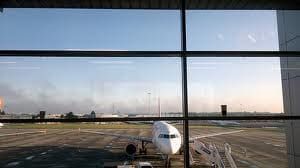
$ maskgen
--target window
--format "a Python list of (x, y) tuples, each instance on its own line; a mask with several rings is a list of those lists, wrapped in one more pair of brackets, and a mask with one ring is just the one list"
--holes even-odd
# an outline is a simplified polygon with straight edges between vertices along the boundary
[(279, 114), (283, 113), (283, 103), (281, 77), (280, 66), (280, 59), (275, 57), (270, 58), (258, 57), (253, 58), (249, 57), (193, 57), (188, 59), (188, 73), (189, 105), (190, 115), (219, 115), (221, 111), (221, 105), (227, 105), (228, 115), (237, 115), (241, 116), (246, 115), (260, 115)]
[[(230, 154), (238, 167), (287, 167), (287, 156), (293, 149), (285, 144), (297, 142), (296, 132), (291, 129), (295, 121), (285, 123), (283, 120), (272, 120), (272, 117), (280, 117), (284, 119), (282, 97), (298, 96), (296, 91), (282, 96), (281, 90), (291, 89), (286, 86), (289, 75), (298, 69), (281, 63), (289, 60), (279, 59), (281, 53), (268, 51), (278, 51), (276, 11), (187, 11), (187, 51), (180, 51), (180, 42), (186, 43), (184, 39), (180, 39), (180, 10), (121, 10), (51, 9), (11, 9), (0, 13), (0, 22), (4, 24), (0, 28), (0, 110), (0, 121), (9, 122), (34, 122), (32, 123), (0, 123), (0, 163), (0, 167), (31, 167), (36, 165), (66, 167), (110, 167), (144, 161), (150, 162), (155, 167), (167, 166), (170, 160), (161, 157), (162, 153), (171, 156), (172, 167), (182, 167), (194, 160), (193, 164), (209, 166), (215, 165), (224, 166), (224, 157)], [(166, 125), (179, 132), (178, 134), (158, 134), (162, 141), (175, 143), (157, 143), (153, 135), (157, 136), (157, 128), (154, 123)], [(221, 117), (220, 105), (227, 105), (228, 117)], [(187, 74), (181, 72), (185, 69), (181, 56), (187, 56)], [(184, 116), (181, 105), (188, 105), (188, 116)], [(296, 88), (298, 82), (289, 82), (293, 87), (289, 92)], [(238, 121), (229, 117), (242, 117)], [(189, 144), (191, 148), (184, 148), (184, 144)], [(155, 156), (148, 158), (143, 156), (148, 154)], [(285, 71), (293, 69), (288, 76)], [(188, 104), (184, 103), (185, 97), (189, 100)], [(187, 88), (181, 86), (187, 81)], [(186, 97), (184, 91), (189, 91)], [(296, 72), (293, 77), (298, 77)]]
[(29, 117), (37, 114), (41, 111), (45, 111), (48, 118), (59, 117), (68, 113), (72, 112), (80, 117), (89, 118), (94, 111), (96, 117), (157, 117), (161, 114), (164, 116), (172, 112), (181, 113), (181, 107), (180, 59), (164, 57), (156, 58), (120, 58), (110, 57), (103, 58), (81, 57), (62, 58), (50, 57), (46, 58), (32, 57), (0, 57), (0, 74), (2, 78), (0, 85), (1, 97), (5, 104), (5, 111), (9, 114), (29, 114), (23, 117)]
[(171, 139), (178, 138), (178, 135), (172, 134), (168, 135), (170, 134), (161, 134), (160, 133), (159, 138)]
[(191, 51), (279, 51), (278, 39), (276, 11), (252, 10), (187, 10), (187, 48)]
[[(229, 120), (208, 120), (204, 121), (194, 120), (189, 122), (189, 132), (191, 137), (195, 137), (200, 136), (198, 140), (194, 142), (191, 148), (191, 156), (195, 162), (199, 165), (211, 164), (213, 160), (204, 159), (199, 156), (207, 156), (205, 157), (213, 156), (213, 151), (217, 150), (220, 156), (223, 156), (225, 153), (232, 157), (237, 167), (284, 167), (288, 167), (288, 156), (287, 152), (288, 148), (286, 143), (290, 138), (286, 137), (285, 132), (287, 128), (285, 123), (282, 121), (261, 121)], [(228, 163), (226, 159), (222, 159), (223, 164)]]
[(0, 28), (0, 49), (55, 50), (74, 50), (119, 51), (132, 51), (136, 50), (143, 51), (151, 50), (160, 51), (166, 51), (179, 50), (180, 46), (179, 11), (128, 10), (106, 10), (96, 9), (92, 10), (84, 9), (11, 9), (9, 8), (0, 13), (0, 21), (2, 26)]

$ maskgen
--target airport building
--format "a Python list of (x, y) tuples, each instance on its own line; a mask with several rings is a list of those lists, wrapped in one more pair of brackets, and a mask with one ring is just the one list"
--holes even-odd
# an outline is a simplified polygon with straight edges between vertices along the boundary
[[(300, 108), (299, 99), (300, 101), (300, 70), (299, 72), (300, 64), (300, 57), (282, 57), (280, 61), (281, 65), (283, 93), (284, 109), (286, 115), (299, 116)], [(299, 20), (300, 16), (300, 11), (290, 11), (278, 10), (277, 13), (278, 30), (280, 51), (300, 51), (300, 24)], [(286, 131), (287, 150), (289, 161), (289, 167), (295, 168), (300, 166), (300, 137), (299, 133), (300, 129), (300, 122), (294, 120), (287, 122)]]

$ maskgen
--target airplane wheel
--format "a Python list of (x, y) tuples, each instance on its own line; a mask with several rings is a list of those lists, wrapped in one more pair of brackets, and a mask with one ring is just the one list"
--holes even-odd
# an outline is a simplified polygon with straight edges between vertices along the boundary
[(144, 150), (142, 149), (141, 148), (139, 152), (141, 155), (144, 154)]
[(179, 153), (181, 156), (183, 153), (183, 148), (180, 148)]
[(165, 168), (169, 168), (170, 166), (170, 159), (167, 155), (167, 157), (165, 161)]
[(145, 154), (146, 156), (147, 152), (147, 148), (143, 149), (140, 149), (139, 152), (141, 154)]

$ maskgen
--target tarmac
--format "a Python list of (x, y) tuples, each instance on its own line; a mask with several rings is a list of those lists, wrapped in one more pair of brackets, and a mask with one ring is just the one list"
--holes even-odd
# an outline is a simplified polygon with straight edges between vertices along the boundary
[[(22, 134), (10, 136), (0, 136), (0, 167), (7, 168), (13, 167), (14, 168), (38, 168), (60, 168), (87, 167), (95, 168), (110, 164), (113, 162), (117, 162), (121, 164), (125, 162), (150, 161), (154, 167), (164, 167), (164, 160), (162, 156), (155, 148), (152, 144), (148, 144), (148, 155), (138, 155), (134, 158), (126, 155), (124, 151), (126, 144), (128, 144), (128, 140), (108, 136), (104, 136), (93, 134), (82, 133), (76, 129), (48, 129), (44, 132), (27, 134)], [(264, 167), (281, 168), (288, 167), (287, 162), (287, 157), (285, 137), (284, 131), (277, 128), (240, 128), (245, 131), (234, 134), (225, 135), (209, 138), (205, 138), (200, 141), (207, 143), (214, 143), (219, 149), (223, 148), (224, 143), (230, 143), (232, 150), (232, 155), (238, 167)], [(150, 136), (151, 130), (147, 128), (135, 129), (93, 129), (93, 131), (111, 132), (129, 135)], [(238, 129), (206, 126), (204, 127), (190, 127), (190, 135), (193, 136), (234, 130)], [(196, 165), (193, 167), (209, 167), (207, 161), (200, 155), (192, 152)], [(0, 135), (21, 132), (27, 132), (42, 131), (39, 129), (2, 129), (0, 131)], [(183, 156), (178, 154), (171, 157), (171, 167), (183, 167)]]

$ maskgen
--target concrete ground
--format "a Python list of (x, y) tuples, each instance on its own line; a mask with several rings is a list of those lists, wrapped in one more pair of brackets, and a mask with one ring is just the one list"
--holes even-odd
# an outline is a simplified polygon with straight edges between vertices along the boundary
[[(129, 141), (113, 137), (96, 135), (94, 134), (81, 133), (76, 129), (48, 129), (46, 133), (42, 133), (0, 137), (0, 167), (6, 168), (13, 167), (23, 168), (24, 167), (54, 168), (77, 167), (101, 167), (105, 164), (116, 161), (122, 163), (133, 159), (129, 157), (124, 153), (124, 147)], [(285, 141), (285, 132), (277, 128), (245, 128), (243, 132), (229, 135), (222, 135), (217, 137), (201, 139), (203, 142), (216, 144), (221, 149), (226, 141), (232, 148), (232, 153), (238, 167), (288, 167), (287, 162), (286, 146)], [(156, 167), (163, 167), (164, 161), (161, 156), (154, 148), (153, 144), (148, 144), (148, 155), (144, 156), (138, 156), (132, 161), (150, 161)], [(130, 135), (150, 136), (151, 129), (147, 127), (143, 128), (109, 129), (92, 129), (95, 130), (104, 131)], [(194, 126), (190, 128), (190, 136), (207, 134), (215, 132), (230, 131), (234, 128), (208, 127)], [(9, 133), (41, 130), (39, 129), (31, 129), (1, 128), (0, 135)], [(183, 167), (183, 155), (174, 155), (171, 160), (172, 167)], [(198, 165), (197, 167), (207, 167), (207, 161), (199, 155), (193, 152), (193, 157)]]

